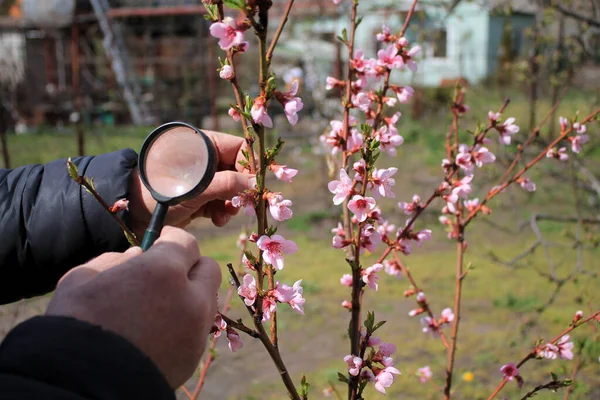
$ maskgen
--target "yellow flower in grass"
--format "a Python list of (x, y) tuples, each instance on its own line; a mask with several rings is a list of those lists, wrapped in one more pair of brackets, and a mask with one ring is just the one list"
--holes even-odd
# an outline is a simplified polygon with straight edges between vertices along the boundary
[(474, 375), (472, 372), (468, 371), (462, 375), (462, 379), (466, 382), (468, 383), (474, 380)]

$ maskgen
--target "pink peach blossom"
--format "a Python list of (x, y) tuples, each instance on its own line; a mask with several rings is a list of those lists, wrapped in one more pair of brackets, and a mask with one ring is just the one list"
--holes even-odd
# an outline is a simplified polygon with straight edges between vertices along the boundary
[(244, 297), (244, 303), (248, 306), (252, 306), (255, 302), (257, 294), (256, 284), (255, 279), (252, 275), (246, 274), (243, 278), (243, 284), (239, 287), (237, 291), (239, 296)]
[(520, 128), (515, 124), (515, 118), (511, 117), (507, 119), (502, 125), (496, 126), (496, 130), (497, 130), (500, 136), (499, 137), (500, 143), (503, 143), (508, 146), (511, 142), (511, 136), (519, 132)]
[(273, 128), (273, 123), (271, 118), (268, 114), (265, 105), (266, 101), (263, 96), (258, 96), (260, 97), (256, 98), (251, 109), (251, 114), (252, 118), (255, 123), (261, 124), (268, 128)]
[(358, 130), (353, 128), (352, 130), (351, 128), (350, 134), (347, 140), (347, 150), (351, 153), (355, 153), (360, 151), (363, 145), (363, 137), (362, 133)]
[(479, 146), (475, 149), (474, 154), (475, 162), (477, 166), (477, 167), (481, 167), (486, 164), (493, 163), (496, 159), (495, 155), (491, 152), (487, 148), (482, 146)]
[(269, 297), (265, 297), (263, 298), (262, 309), (263, 315), (262, 322), (264, 322), (270, 319), (272, 313), (277, 311), (277, 304), (275, 300), (273, 298)]
[(398, 68), (402, 68), (404, 66), (404, 62), (401, 56), (398, 55), (398, 50), (395, 45), (391, 45), (386, 48), (379, 50), (377, 54), (378, 57), (377, 62), (378, 65), (386, 67), (390, 69)]
[(361, 182), (363, 181), (363, 178), (366, 174), (366, 164), (365, 160), (361, 158), (361, 159), (353, 164), (353, 169), (356, 173), (355, 177), (356, 181)]
[(222, 314), (217, 314), (215, 318), (213, 330), (214, 332), (213, 334), (215, 338), (216, 338), (220, 337), (221, 333), (227, 329), (227, 325), (226, 321), (224, 321), (221, 315)]
[(380, 233), (370, 224), (366, 224), (363, 228), (361, 232), (361, 255), (364, 251), (365, 248), (372, 253), (375, 252), (377, 247), (382, 241)]
[(129, 200), (128, 200), (124, 198), (118, 200), (112, 205), (114, 206), (109, 207), (109, 211), (112, 213), (117, 213), (123, 211), (129, 211), (128, 204), (129, 206)]
[(402, 278), (402, 269), (401, 269), (399, 264), (395, 261), (393, 261), (385, 260), (383, 264), (385, 269), (385, 271), (388, 275), (393, 276), (394, 276), (399, 279)]
[(402, 209), (405, 215), (412, 215), (418, 208), (422, 206), (420, 203), (420, 199), (421, 200), (419, 196), (415, 194), (413, 197), (413, 199), (412, 203), (403, 202), (399, 202), (398, 205), (399, 208)]
[(523, 189), (527, 191), (532, 192), (536, 190), (536, 184), (528, 178), (526, 177), (521, 177), (523, 178), (519, 178), (518, 182)]
[(381, 196), (390, 198), (394, 198), (395, 194), (393, 193), (392, 188), (395, 184), (395, 179), (391, 177), (399, 170), (393, 167), (386, 169), (375, 169), (372, 174), (371, 179), (371, 191), (375, 197)]
[(453, 321), (455, 317), (453, 312), (451, 308), (446, 308), (442, 311), (441, 315), (441, 319), (440, 321), (442, 324), (451, 322)]
[(212, 36), (219, 39), (218, 43), (221, 49), (228, 50), (235, 46), (240, 45), (244, 39), (244, 35), (243, 31), (237, 29), (237, 25), (235, 21), (230, 17), (225, 17), (222, 22), (215, 22), (210, 26), (209, 31)]
[(341, 249), (346, 247), (351, 244), (351, 241), (344, 239), (344, 237), (338, 236), (334, 236), (332, 239), (332, 247), (336, 249)]
[(285, 182), (291, 183), (293, 177), (297, 176), (298, 171), (297, 169), (289, 168), (285, 165), (271, 164), (269, 167), (274, 174), (275, 174), (276, 178)]
[(349, 177), (346, 171), (342, 168), (339, 173), (340, 181), (336, 180), (329, 182), (328, 187), (329, 191), (335, 195), (333, 199), (333, 204), (337, 205), (341, 204), (352, 192), (352, 187), (353, 181)]
[(241, 115), (237, 110), (232, 107), (230, 109), (229, 107), (228, 113), (233, 119), (236, 122), (241, 120)]
[(418, 46), (414, 46), (407, 52), (405, 58), (404, 56), (404, 61), (410, 70), (416, 73), (418, 69), (418, 65), (415, 60), (414, 62), (414, 57), (421, 51), (421, 47), (417, 45)]
[(382, 29), (381, 33), (377, 33), (376, 35), (376, 39), (381, 42), (387, 43), (393, 40), (390, 29), (386, 25), (382, 25)]
[(228, 65), (224, 65), (221, 69), (219, 73), (219, 76), (223, 79), (228, 80), (232, 79), (234, 75), (232, 66)]
[(579, 134), (584, 134), (587, 130), (587, 126), (578, 122), (575, 122), (573, 125), (573, 129)]
[(375, 209), (376, 204), (375, 200), (371, 197), (364, 197), (360, 195), (354, 195), (352, 199), (348, 203), (348, 209), (354, 213), (360, 223), (366, 220), (368, 211)]
[(342, 88), (345, 86), (345, 82), (341, 80), (331, 77), (327, 77), (326, 80), (326, 90), (330, 90), (337, 87)]
[(503, 374), (505, 379), (511, 382), (514, 378), (517, 382), (519, 387), (522, 387), (524, 383), (523, 379), (519, 374), (517, 367), (514, 363), (510, 363), (503, 365), (500, 370)]
[(376, 291), (378, 290), (378, 285), (377, 281), (379, 280), (379, 275), (376, 273), (383, 269), (383, 265), (378, 263), (377, 263), (369, 267), (362, 272), (362, 279), (367, 285), (367, 286)]
[(233, 352), (235, 352), (243, 347), (243, 343), (238, 333), (234, 330), (228, 327), (227, 331), (227, 335), (228, 345), (229, 349)]
[(302, 110), (304, 106), (301, 98), (296, 96), (298, 91), (299, 85), (299, 81), (295, 80), (292, 84), (289, 92), (276, 92), (276, 97), (279, 102), (283, 105), (285, 114), (288, 120), (291, 125), (296, 125), (298, 121), (298, 117), (297, 113)]
[[(459, 145), (459, 151), (456, 156), (455, 160), (456, 164), (462, 169), (470, 174), (474, 167), (473, 162), (474, 161), (468, 146), (463, 144)], [(448, 160), (444, 159), (442, 164), (449, 164)]]
[(400, 371), (394, 367), (388, 366), (383, 369), (376, 375), (375, 388), (378, 391), (383, 394), (386, 394), (386, 388), (389, 388), (393, 384), (394, 380), (394, 375), (399, 375)]
[(352, 275), (348, 274), (344, 274), (340, 280), (341, 284), (348, 287), (351, 287), (352, 285), (353, 280)]
[(432, 372), (429, 366), (425, 366), (423, 367), (418, 369), (416, 374), (419, 379), (421, 383), (425, 383), (431, 379), (432, 377)]
[(357, 377), (361, 369), (363, 362), (363, 360), (359, 357), (358, 357), (351, 355), (346, 355), (343, 360), (348, 364), (348, 370), (349, 374)]
[(379, 141), (381, 150), (386, 152), (389, 156), (396, 156), (397, 152), (396, 148), (404, 143), (404, 138), (397, 133), (397, 130), (391, 130), (387, 127), (381, 127), (376, 133), (376, 137)]
[(292, 201), (284, 199), (282, 195), (278, 194), (269, 197), (268, 203), (270, 213), (275, 220), (280, 221), (284, 221), (293, 218), (293, 211), (288, 207), (292, 207)]
[(263, 251), (264, 261), (280, 270), (283, 269), (284, 263), (283, 254), (293, 254), (298, 250), (298, 246), (292, 241), (286, 239), (279, 235), (274, 235), (271, 237), (264, 235), (258, 239), (257, 244), (258, 248)]
[(408, 103), (413, 96), (414, 94), (414, 90), (413, 88), (409, 86), (404, 86), (406, 87), (399, 87), (395, 88), (395, 91), (399, 102), (404, 104)]
[(354, 59), (350, 59), (350, 64), (353, 69), (360, 73), (364, 72), (368, 65), (364, 58), (364, 53), (362, 49), (356, 49), (354, 53)]
[(255, 207), (256, 207), (254, 194), (250, 191), (245, 191), (247, 192), (240, 193), (236, 196), (232, 198), (231, 203), (236, 208), (244, 207), (244, 214), (247, 216), (252, 216), (256, 215), (255, 211)]
[(495, 124), (501, 116), (501, 114), (496, 112), (490, 111), (488, 113), (488, 118), (492, 124)]
[(553, 148), (547, 151), (546, 156), (548, 158), (554, 158), (560, 161), (567, 161), (569, 157), (567, 153), (565, 152), (567, 151), (565, 147), (561, 147), (560, 149)]
[(582, 149), (582, 145), (588, 142), (590, 136), (586, 135), (582, 134), (583, 135), (577, 135), (566, 138), (571, 142), (572, 151), (575, 153), (580, 153)]

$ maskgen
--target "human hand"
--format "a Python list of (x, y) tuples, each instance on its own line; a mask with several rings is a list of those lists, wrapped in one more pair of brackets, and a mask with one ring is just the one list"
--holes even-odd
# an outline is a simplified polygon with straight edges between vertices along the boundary
[(207, 257), (201, 257), (196, 240), (193, 236), (177, 228), (165, 227), (160, 237), (148, 251), (143, 254), (139, 247), (131, 248), (124, 253), (106, 253), (70, 271), (60, 280), (46, 313), (52, 315), (71, 317), (94, 324), (118, 334), (128, 340), (149, 357), (162, 372), (173, 389), (179, 387), (192, 375), (204, 351), (209, 332), (213, 324), (217, 309), (217, 291), (221, 281), (220, 269), (215, 261)]
[[(242, 150), (245, 146), (245, 139), (235, 136), (217, 132), (202, 130), (213, 142), (217, 151), (219, 162), (218, 169), (210, 186), (201, 194), (197, 197), (170, 208), (167, 215), (166, 224), (183, 228), (189, 224), (191, 220), (200, 217), (210, 218), (215, 226), (223, 226), (240, 210), (225, 202), (239, 193), (256, 185), (254, 175), (250, 175), (238, 162), (243, 159)], [(141, 237), (149, 223), (156, 202), (143, 184), (136, 169), (133, 174), (129, 206), (132, 218), (132, 230)], [(168, 163), (171, 159), (165, 159), (164, 163)], [(182, 141), (182, 146), (186, 145)]]

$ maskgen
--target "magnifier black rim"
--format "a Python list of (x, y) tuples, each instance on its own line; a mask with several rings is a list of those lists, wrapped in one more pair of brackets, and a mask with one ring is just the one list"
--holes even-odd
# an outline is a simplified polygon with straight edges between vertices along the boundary
[[(197, 196), (206, 190), (212, 181), (216, 172), (218, 163), (217, 154), (215, 147), (212, 141), (204, 132), (197, 128), (184, 122), (174, 121), (162, 125), (153, 130), (147, 137), (143, 143), (138, 158), (138, 168), (141, 180), (144, 185), (149, 191), (154, 199), (158, 202), (170, 205), (174, 205)], [(146, 174), (146, 170), (145, 161), (147, 154), (153, 143), (162, 133), (176, 127), (185, 127), (189, 128), (202, 137), (206, 145), (208, 155), (207, 168), (203, 177), (197, 185), (189, 191), (179, 196), (173, 197), (167, 197), (155, 191), (149, 183)]]

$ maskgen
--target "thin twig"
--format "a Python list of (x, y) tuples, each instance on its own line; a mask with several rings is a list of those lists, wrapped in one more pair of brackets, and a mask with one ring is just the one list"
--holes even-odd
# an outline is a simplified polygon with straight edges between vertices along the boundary
[[(551, 143), (532, 160), (527, 164), (517, 173), (512, 177), (503, 183), (500, 184), (490, 191), (487, 195), (474, 210), (472, 210), (466, 218), (465, 226), (469, 224), (481, 210), (486, 203), (504, 190), (507, 186), (516, 181), (543, 158), (544, 158), (549, 150), (555, 147), (558, 143), (569, 135), (573, 131), (573, 127), (566, 129), (560, 134), (558, 138)], [(518, 154), (522, 154), (524, 148), (534, 140), (539, 130), (537, 127), (532, 134), (521, 147)], [(579, 123), (584, 124), (592, 119), (598, 114), (600, 114), (600, 108), (598, 108)], [(511, 170), (515, 168), (513, 167), (508, 169)], [(503, 177), (500, 182), (505, 178)]]
[(111, 206), (109, 206), (85, 177), (77, 174), (77, 179), (73, 178), (79, 185), (84, 187), (96, 200), (110, 215), (119, 225), (127, 237), (128, 241), (132, 242), (136, 246), (140, 246), (140, 241), (124, 222), (117, 214), (110, 211)]
[(241, 322), (241, 320), (237, 321), (233, 320), (222, 313), (218, 313), (226, 323), (230, 326), (236, 329), (245, 333), (254, 338), (259, 338), (259, 335), (260, 336), (258, 332), (248, 327)]
[[(574, 323), (550, 341), (548, 343), (554, 344), (560, 340), (563, 336), (569, 333), (575, 329), (593, 320), (600, 315), (600, 309), (586, 318)], [(535, 358), (540, 350), (546, 346), (543, 344), (533, 348), (515, 367), (519, 368), (529, 360)], [(488, 400), (495, 398), (508, 381), (505, 377), (503, 379), (493, 392), (488, 398)]]
[(270, 66), (271, 59), (272, 59), (275, 48), (283, 30), (288, 20), (288, 18), (294, 2), (294, 0), (289, 0), (284, 13), (281, 19), (281, 21), (275, 33), (268, 50), (266, 54), (266, 59)]

